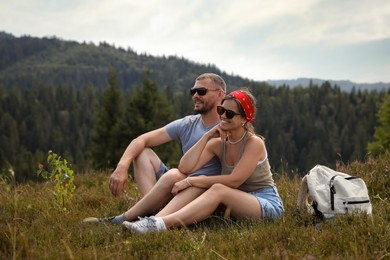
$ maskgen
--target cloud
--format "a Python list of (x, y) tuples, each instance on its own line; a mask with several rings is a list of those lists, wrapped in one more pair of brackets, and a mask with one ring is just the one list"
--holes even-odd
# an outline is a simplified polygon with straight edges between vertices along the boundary
[[(379, 39), (390, 38), (390, 32), (387, 28), (390, 21), (390, 3), (387, 1), (352, 1), (319, 1), (304, 13), (292, 16), (288, 16), (281, 18), (275, 26), (276, 33), (270, 35), (267, 44), (272, 45), (306, 45), (315, 44), (340, 45), (377, 40)], [(372, 4), (377, 2), (377, 5)]]
[[(380, 50), (389, 49), (390, 29), (390, 2), (386, 0), (287, 0), (283, 1), (261, 0), (211, 0), (207, 1), (169, 0), (162, 1), (154, 0), (143, 1), (127, 0), (71, 0), (65, 1), (21, 0), (17, 1), (5, 0), (0, 3), (0, 14), (5, 31), (18, 35), (25, 34), (42, 37), (55, 35), (63, 39), (98, 43), (103, 41), (126, 48), (130, 47), (138, 52), (144, 52), (154, 55), (177, 55), (199, 62), (213, 64), (227, 72), (258, 80), (316, 76), (330, 78), (347, 76), (352, 80), (361, 81), (390, 80), (388, 73), (382, 71), (390, 61), (388, 55), (378, 55), (378, 51), (370, 53), (370, 46), (381, 46)], [(366, 55), (364, 59), (372, 68), (371, 73), (361, 73), (365, 68), (359, 57), (362, 54)]]

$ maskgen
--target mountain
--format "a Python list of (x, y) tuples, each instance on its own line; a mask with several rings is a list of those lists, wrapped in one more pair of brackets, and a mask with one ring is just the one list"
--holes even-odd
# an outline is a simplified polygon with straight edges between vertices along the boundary
[[(28, 36), (15, 37), (11, 34), (4, 32), (0, 32), (0, 84), (7, 87), (12, 86), (27, 88), (35, 85), (56, 86), (73, 86), (81, 88), (91, 84), (100, 88), (107, 86), (107, 78), (110, 70), (115, 69), (118, 73), (120, 85), (125, 89), (129, 89), (140, 84), (145, 70), (149, 71), (151, 77), (162, 88), (170, 87), (174, 89), (187, 88), (192, 85), (197, 75), (206, 72), (213, 72), (219, 74), (225, 79), (229, 90), (256, 82), (250, 79), (225, 73), (212, 64), (202, 64), (196, 63), (182, 57), (172, 56), (153, 56), (143, 53), (139, 54), (130, 48), (126, 49), (116, 47), (103, 42), (98, 45), (91, 43), (80, 43), (73, 41), (65, 41), (55, 37), (49, 37), (40, 38)], [(336, 85), (346, 92), (354, 89), (380, 90), (390, 88), (390, 83), (362, 84), (349, 81), (340, 81), (328, 80), (332, 85)], [(320, 85), (326, 80), (303, 78), (292, 80), (272, 80), (265, 82), (257, 82), (262, 84), (266, 83), (276, 87), (286, 85), (291, 87), (300, 86)]]
[(376, 90), (380, 91), (390, 88), (390, 83), (385, 83), (381, 82), (375, 83), (357, 83), (347, 80), (326, 80), (319, 79), (301, 78), (296, 79), (284, 80), (271, 80), (265, 81), (269, 84), (273, 86), (280, 86), (285, 85), (290, 87), (294, 87), (301, 86), (306, 87), (312, 85), (322, 85), (326, 81), (327, 81), (333, 86), (337, 86), (344, 91), (349, 92), (353, 89), (360, 90)]
[(90, 43), (80, 43), (72, 41), (65, 41), (54, 37), (50, 38), (39, 38), (27, 36), (16, 37), (0, 31), (0, 84), (8, 87), (14, 85), (25, 88), (35, 85), (86, 87), (89, 83), (99, 87), (106, 87), (109, 70), (114, 69), (118, 72), (120, 85), (124, 88), (128, 89), (141, 84), (144, 71), (149, 69), (150, 77), (157, 82), (160, 87), (185, 88), (191, 87), (197, 75), (206, 72), (213, 72), (222, 76), (230, 87), (236, 87), (246, 84), (249, 80), (241, 77), (229, 75), (210, 64), (198, 64), (181, 57), (171, 56), (154, 57), (146, 54), (139, 54), (131, 49), (116, 48), (104, 42), (97, 45)]

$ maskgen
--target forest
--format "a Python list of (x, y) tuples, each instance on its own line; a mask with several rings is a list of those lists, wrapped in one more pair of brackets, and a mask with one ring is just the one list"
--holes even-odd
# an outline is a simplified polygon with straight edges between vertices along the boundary
[[(7, 34), (1, 34), (0, 42), (0, 171), (3, 175), (13, 171), (17, 183), (36, 179), (37, 164), (45, 162), (49, 150), (59, 154), (68, 160), (76, 171), (81, 173), (89, 169), (113, 169), (130, 141), (142, 133), (160, 127), (177, 118), (193, 113), (193, 107), (189, 91), (197, 75), (206, 72), (216, 72), (226, 79), (229, 92), (241, 86), (248, 86), (259, 102), (255, 126), (256, 132), (264, 136), (266, 140), (270, 162), (275, 172), (291, 174), (304, 174), (318, 163), (334, 168), (336, 164), (346, 164), (353, 161), (362, 161), (369, 155), (368, 144), (374, 141), (375, 130), (378, 126), (378, 112), (390, 90), (367, 90), (353, 89), (347, 92), (328, 82), (291, 88), (284, 85), (275, 87), (263, 82), (257, 82), (226, 74), (212, 65), (201, 65), (176, 57), (154, 57), (144, 54), (138, 54), (130, 49), (126, 50), (103, 44), (96, 46), (92, 44), (68, 42), (57, 39), (43, 39), (28, 37), (15, 38)], [(181, 153), (177, 142), (156, 148), (156, 153), (173, 168), (178, 162)]]

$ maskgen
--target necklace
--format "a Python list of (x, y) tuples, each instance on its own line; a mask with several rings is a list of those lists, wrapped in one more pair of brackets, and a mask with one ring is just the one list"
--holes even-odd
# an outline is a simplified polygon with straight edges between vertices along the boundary
[(227, 139), (228, 143), (232, 144), (233, 145), (238, 143), (242, 141), (245, 136), (247, 132), (248, 131), (245, 131), (242, 137), (238, 140), (234, 142), (230, 141), (229, 136)]

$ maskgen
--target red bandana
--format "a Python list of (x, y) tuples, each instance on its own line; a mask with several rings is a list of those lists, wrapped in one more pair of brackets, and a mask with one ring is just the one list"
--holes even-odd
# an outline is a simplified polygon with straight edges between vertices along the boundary
[(246, 117), (246, 120), (249, 122), (256, 122), (253, 120), (254, 112), (254, 108), (252, 103), (250, 99), (245, 92), (244, 92), (240, 90), (236, 90), (227, 95), (233, 97), (238, 100), (245, 113)]

